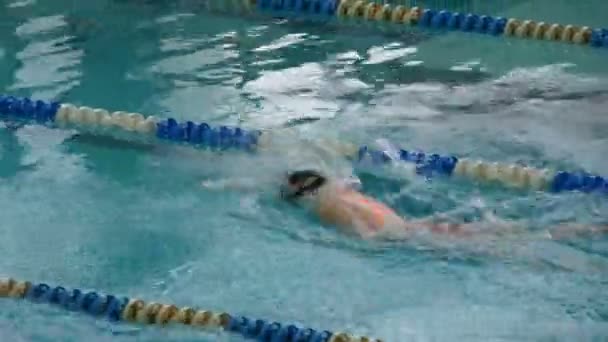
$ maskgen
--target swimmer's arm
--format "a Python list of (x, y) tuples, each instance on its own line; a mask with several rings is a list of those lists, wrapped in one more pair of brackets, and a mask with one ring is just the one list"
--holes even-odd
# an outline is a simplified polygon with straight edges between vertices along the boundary
[(237, 191), (250, 192), (260, 190), (260, 184), (255, 179), (251, 178), (223, 178), (225, 179), (210, 180), (206, 180), (201, 182), (201, 187), (207, 190), (212, 190), (216, 191), (221, 190), (230, 190)]
[(404, 219), (402, 225), (405, 230), (409, 232), (414, 232), (424, 230), (433, 234), (457, 236), (469, 236), (473, 234), (474, 230), (474, 225), (470, 224), (451, 223), (447, 220), (419, 219), (409, 220)]
[(121, 139), (106, 135), (101, 135), (89, 133), (77, 133), (67, 138), (66, 142), (78, 143), (78, 144), (118, 150), (135, 150), (143, 152), (154, 152), (158, 148), (151, 144)]

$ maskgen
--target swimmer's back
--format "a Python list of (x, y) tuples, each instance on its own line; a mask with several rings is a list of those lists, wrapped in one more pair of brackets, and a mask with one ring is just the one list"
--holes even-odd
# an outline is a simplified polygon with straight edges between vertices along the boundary
[(402, 231), (405, 233), (406, 228), (406, 222), (393, 211), (390, 207), (351, 188), (338, 183), (331, 183), (324, 187), (319, 191), (319, 198), (317, 210), (320, 217), (323, 221), (340, 227), (344, 230), (348, 230), (352, 233), (367, 237), (373, 237), (377, 235), (389, 232)]

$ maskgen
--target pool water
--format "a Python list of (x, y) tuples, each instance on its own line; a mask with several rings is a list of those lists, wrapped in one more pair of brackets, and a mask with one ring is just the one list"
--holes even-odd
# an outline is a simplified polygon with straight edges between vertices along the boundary
[[(84, 1), (5, 1), (0, 10), (0, 85), (3, 93), (224, 125), (292, 132), (282, 141), (283, 153), (256, 155), (229, 152), (221, 154), (168, 144), (145, 146), (119, 142), (93, 143), (69, 139), (74, 131), (6, 121), (0, 125), (0, 207), (2, 211), (0, 272), (7, 276), (191, 306), (378, 337), (388, 341), (604, 340), (608, 334), (608, 244), (604, 235), (553, 242), (536, 239), (536, 232), (561, 222), (606, 223), (608, 204), (604, 195), (532, 193), (461, 181), (437, 178), (429, 182), (400, 173), (357, 167), (331, 154), (321, 154), (306, 140), (335, 139), (370, 145), (382, 138), (406, 148), (544, 167), (588, 171), (608, 176), (608, 114), (607, 51), (566, 45), (459, 34), (430, 33), (358, 24), (322, 24), (210, 13), (197, 1)], [(406, 217), (424, 217), (443, 213), (457, 220), (478, 220), (486, 211), (527, 224), (530, 233), (505, 240), (370, 242), (342, 235), (299, 210), (276, 200), (273, 178), (289, 168), (312, 166), (362, 179), (364, 191), (391, 205)], [(1, 336), (13, 341), (241, 341), (240, 337), (189, 330), (119, 325), (41, 305), (6, 300), (0, 315)], [(560, 0), (543, 7), (540, 1), (502, 1), (493, 14), (525, 16), (535, 12), (545, 20), (575, 20), (567, 16), (575, 12), (590, 25), (607, 25), (597, 8)], [(262, 190), (248, 192), (204, 190), (199, 183), (230, 178), (259, 178)]]

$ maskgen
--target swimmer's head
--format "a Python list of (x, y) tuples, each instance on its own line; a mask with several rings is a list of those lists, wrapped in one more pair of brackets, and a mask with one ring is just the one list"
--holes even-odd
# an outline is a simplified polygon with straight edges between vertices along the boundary
[(286, 181), (281, 188), (281, 197), (285, 199), (292, 200), (298, 199), (306, 195), (313, 194), (322, 186), (327, 182), (327, 179), (317, 171), (309, 170), (303, 170), (299, 171), (291, 172), (286, 175)]

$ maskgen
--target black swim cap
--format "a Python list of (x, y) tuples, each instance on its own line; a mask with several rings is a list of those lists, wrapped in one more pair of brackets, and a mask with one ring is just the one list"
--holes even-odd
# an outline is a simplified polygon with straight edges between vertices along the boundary
[(289, 199), (293, 199), (298, 198), (304, 195), (309, 194), (317, 190), (327, 182), (326, 178), (316, 171), (312, 170), (302, 170), (300, 171), (295, 171), (287, 174), (287, 178), (289, 185), (297, 188), (296, 192), (291, 192), (287, 194), (283, 194), (283, 196)]

